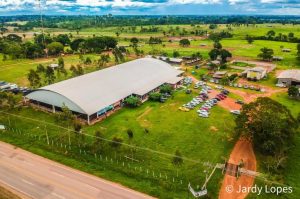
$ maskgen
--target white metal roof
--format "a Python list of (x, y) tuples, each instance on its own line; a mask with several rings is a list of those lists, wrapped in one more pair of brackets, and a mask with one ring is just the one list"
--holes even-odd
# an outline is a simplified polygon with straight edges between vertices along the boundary
[[(72, 111), (71, 107), (75, 107), (73, 111), (84, 113), (89, 115), (99, 111), (104, 108), (132, 94), (143, 95), (165, 83), (170, 81), (174, 81), (174, 78), (181, 74), (184, 71), (177, 70), (169, 64), (157, 59), (151, 58), (143, 58), (139, 59), (87, 74), (73, 78), (41, 88), (25, 96), (31, 99), (47, 103), (55, 102), (56, 107), (60, 102), (60, 107), (64, 102)], [(46, 94), (45, 91), (47, 91), (52, 94)]]
[(284, 78), (284, 79), (288, 78), (292, 79), (296, 81), (300, 81), (300, 70), (299, 70), (293, 69), (295, 70), (286, 70), (280, 73), (277, 78)]

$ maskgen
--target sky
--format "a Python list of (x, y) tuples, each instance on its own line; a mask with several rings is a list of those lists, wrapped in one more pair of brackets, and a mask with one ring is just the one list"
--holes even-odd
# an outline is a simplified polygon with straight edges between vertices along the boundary
[[(102, 15), (106, 14), (121, 15), (236, 15), (244, 14), (249, 15), (300, 15), (300, 0), (40, 0), (43, 14), (52, 15)], [(39, 0), (0, 0), (0, 15), (22, 15), (39, 14)]]

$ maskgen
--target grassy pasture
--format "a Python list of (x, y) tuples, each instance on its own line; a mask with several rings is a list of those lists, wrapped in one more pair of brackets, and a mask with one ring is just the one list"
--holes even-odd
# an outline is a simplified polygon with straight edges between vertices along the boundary
[[(154, 154), (148, 151), (134, 150), (133, 152), (124, 146), (118, 149), (113, 149), (107, 144), (107, 149), (104, 154), (119, 157), (133, 153), (132, 157), (138, 161), (137, 163), (129, 161), (133, 166), (142, 167), (144, 174), (134, 175), (129, 172), (125, 168), (120, 170), (114, 165), (109, 166), (93, 162), (93, 154), (91, 157), (78, 154), (65, 153), (59, 152), (59, 147), (51, 150), (44, 139), (40, 141), (36, 140), (28, 141), (34, 136), (42, 136), (45, 140), (45, 133), (44, 128), (47, 128), (47, 132), (51, 140), (64, 140), (65, 130), (55, 128), (48, 125), (46, 127), (41, 123), (32, 122), (19, 118), (10, 117), (11, 124), (24, 132), (28, 133), (28, 135), (23, 135), (21, 140), (18, 136), (0, 136), (0, 139), (34, 152), (46, 157), (99, 176), (118, 182), (135, 189), (163, 198), (184, 198), (188, 195), (186, 189), (188, 181), (192, 183), (194, 187), (201, 186), (205, 178), (204, 169), (212, 171), (202, 164), (207, 161), (212, 163), (223, 162), (223, 157), (227, 157), (230, 152), (234, 142), (232, 135), (234, 124), (233, 116), (227, 111), (217, 106), (212, 109), (210, 118), (206, 119), (199, 118), (195, 111), (185, 112), (178, 111), (178, 107), (187, 102), (193, 97), (191, 95), (187, 95), (182, 91), (175, 92), (174, 99), (168, 99), (166, 103), (148, 102), (135, 109), (124, 108), (103, 121), (92, 126), (85, 126), (82, 131), (93, 136), (96, 130), (101, 131), (106, 139), (111, 139), (115, 136), (121, 137), (125, 143), (158, 151), (169, 154), (174, 154), (177, 148), (184, 157), (198, 161), (203, 163), (196, 163), (185, 160), (181, 166), (177, 167), (171, 163), (172, 157), (163, 155)], [(57, 124), (52, 114), (47, 114), (39, 111), (35, 111), (30, 108), (25, 108), (20, 111), (11, 111), (11, 113), (44, 121)], [(216, 199), (222, 178), (221, 171), (218, 170), (213, 177), (208, 185), (209, 195)], [(153, 170), (158, 176), (160, 172), (169, 176), (167, 181), (163, 177), (158, 180), (150, 178)], [(132, 130), (134, 135), (132, 139), (128, 138), (127, 133), (128, 128)], [(7, 123), (7, 116), (1, 114), (0, 121)], [(145, 176), (146, 167), (151, 171), (150, 176)], [(95, 141), (87, 137), (84, 141), (89, 143)], [(178, 183), (178, 178), (184, 180), (182, 185)], [(172, 183), (172, 175), (177, 183)], [(168, 185), (175, 188), (170, 190)], [(144, 129), (148, 129), (147, 134)]]

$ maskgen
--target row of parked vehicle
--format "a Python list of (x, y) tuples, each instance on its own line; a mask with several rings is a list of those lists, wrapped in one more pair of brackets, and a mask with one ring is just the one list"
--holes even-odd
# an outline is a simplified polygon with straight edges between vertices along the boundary
[(185, 77), (183, 80), (183, 84), (185, 85), (189, 85), (192, 84), (193, 81), (191, 77)]
[(207, 86), (205, 82), (200, 81), (195, 83), (195, 87), (200, 88), (198, 87), (202, 86), (202, 88), (198, 96), (194, 97), (191, 101), (186, 104), (185, 104), (181, 107), (179, 107), (179, 110), (185, 111), (189, 111), (195, 108), (196, 106), (205, 101), (208, 99), (208, 93), (210, 92), (211, 88), (210, 86)]
[(230, 83), (229, 86), (239, 88), (241, 88), (253, 90), (264, 92), (265, 92), (265, 89), (263, 88), (258, 87), (251, 85), (244, 84), (244, 85), (240, 83), (236, 84), (238, 83)]
[(223, 90), (213, 98), (206, 101), (197, 112), (199, 116), (204, 118), (208, 118), (210, 113), (210, 109), (218, 103), (218, 101), (224, 100), (227, 96), (229, 93), (229, 91), (225, 90)]
[(31, 89), (30, 89), (26, 87), (19, 87), (17, 84), (5, 82), (6, 81), (0, 81), (0, 91), (3, 92), (5, 91), (14, 93), (15, 94), (22, 93), (24, 95), (29, 94), (27, 93), (31, 92)]

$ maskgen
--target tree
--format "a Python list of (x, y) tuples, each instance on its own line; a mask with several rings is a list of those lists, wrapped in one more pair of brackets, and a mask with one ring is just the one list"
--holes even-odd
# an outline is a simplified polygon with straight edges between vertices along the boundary
[(130, 107), (136, 107), (140, 105), (140, 99), (138, 97), (134, 96), (131, 96), (125, 99), (125, 104)]
[(217, 49), (213, 49), (209, 52), (209, 56), (211, 60), (216, 60), (219, 54), (219, 50)]
[(58, 65), (57, 72), (58, 74), (63, 73), (65, 77), (67, 76), (67, 72), (65, 68), (64, 59), (61, 57), (59, 57), (58, 60)]
[(84, 46), (85, 39), (79, 38), (74, 40), (70, 43), (70, 45), (71, 49), (76, 52), (79, 50), (80, 45), (81, 43), (81, 47)]
[(130, 41), (133, 47), (137, 47), (137, 45), (139, 42), (138, 38), (134, 37), (130, 39)]
[(180, 56), (180, 53), (179, 52), (175, 50), (174, 52), (173, 50), (173, 57), (176, 58)]
[(264, 155), (273, 155), (280, 154), (288, 148), (292, 141), (294, 135), (297, 128), (297, 121), (293, 117), (290, 112), (286, 107), (279, 103), (269, 98), (265, 97), (262, 97), (253, 102), (243, 105), (241, 113), (236, 119), (236, 132), (240, 135), (244, 136), (252, 140), (255, 149)]
[(42, 57), (44, 54), (44, 52), (42, 48), (37, 44), (29, 42), (24, 42), (26, 43), (22, 44), (23, 49), (25, 57), (27, 58), (34, 59), (32, 58)]
[(74, 121), (73, 124), (74, 131), (78, 136), (81, 132), (82, 126), (80, 122), (76, 121)]
[(226, 49), (222, 49), (222, 51), (221, 49), (219, 53), (221, 57), (221, 62), (224, 63), (226, 63), (227, 62), (227, 58), (231, 58), (232, 56), (232, 54), (227, 50)]
[(45, 71), (45, 76), (47, 85), (48, 84), (52, 84), (54, 82), (55, 78), (54, 70), (50, 67), (48, 66)]
[(133, 138), (133, 131), (130, 129), (128, 129), (127, 132), (128, 138), (131, 139)]
[(50, 55), (56, 55), (56, 56), (63, 52), (64, 48), (64, 46), (59, 42), (53, 42), (47, 45), (48, 53)]
[(103, 67), (104, 66), (105, 67), (108, 62), (109, 64), (110, 58), (109, 54), (101, 54), (99, 60), (98, 61), (98, 65), (99, 67)]
[(172, 160), (172, 163), (176, 166), (180, 166), (181, 164), (182, 166), (183, 160), (182, 156), (179, 150), (177, 149), (175, 152), (175, 154)]
[(7, 35), (5, 39), (12, 42), (21, 43), (22, 41), (22, 37), (19, 36), (15, 34), (10, 34), (8, 35)]
[(41, 79), (38, 73), (32, 69), (31, 69), (28, 74), (27, 76), (28, 80), (30, 83), (31, 87), (35, 88), (40, 86), (41, 84)]
[(59, 42), (65, 46), (70, 44), (71, 42), (69, 36), (66, 34), (59, 34), (55, 39), (55, 41)]
[(291, 97), (295, 97), (299, 96), (299, 88), (298, 88), (295, 86), (290, 86), (288, 89), (288, 95)]
[(217, 41), (216, 43), (215, 41), (213, 47), (214, 45), (214, 49), (218, 49), (218, 50), (222, 49), (222, 47), (221, 43)]
[(111, 146), (115, 148), (119, 148), (122, 144), (123, 140), (122, 138), (115, 136), (114, 136), (111, 143)]
[(259, 54), (258, 53), (258, 57), (264, 59), (262, 60), (270, 61), (273, 57), (274, 52), (273, 49), (271, 49), (264, 47), (263, 49), (262, 47), (260, 51), (262, 52)]
[(86, 57), (85, 62), (84, 60), (84, 64), (88, 65), (92, 63), (92, 61), (90, 57)]
[(153, 101), (160, 101), (161, 96), (162, 94), (158, 92), (153, 92), (149, 94), (149, 99)]
[(185, 47), (191, 46), (190, 45), (190, 41), (187, 39), (181, 39), (179, 42), (180, 46)]
[(267, 32), (267, 36), (272, 37), (276, 35), (274, 34), (276, 34), (274, 30), (271, 30)]
[(40, 63), (37, 67), (36, 71), (37, 73), (41, 73), (45, 72), (45, 67), (41, 64)]
[(125, 60), (125, 58), (123, 54), (118, 47), (115, 47), (112, 52), (115, 58), (115, 62), (118, 63), (124, 62)]
[(165, 85), (160, 86), (160, 93), (167, 93), (171, 94), (173, 89), (172, 89), (171, 85), (167, 84), (163, 84)]
[(248, 35), (247, 34), (246, 39), (249, 44), (252, 44), (254, 40), (253, 37), (252, 37)]

